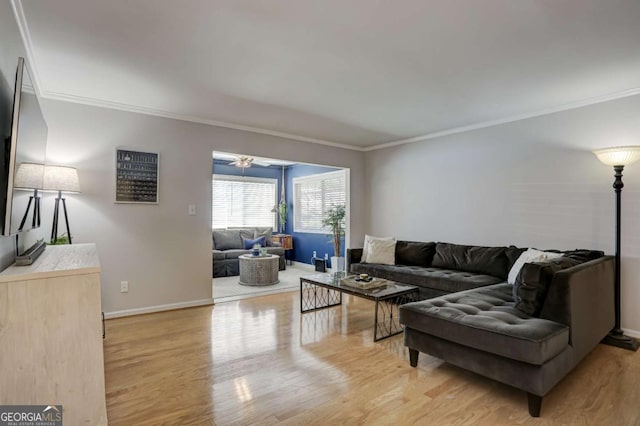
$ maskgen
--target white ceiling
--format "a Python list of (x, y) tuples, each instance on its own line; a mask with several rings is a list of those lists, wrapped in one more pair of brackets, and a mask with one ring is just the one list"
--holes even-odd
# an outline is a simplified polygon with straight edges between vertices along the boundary
[(393, 141), (424, 139), (434, 135), (488, 125), (623, 96), (640, 93), (640, 0), (396, 0), (269, 0), (134, 0), (87, 1), (83, 0), (13, 0), (30, 36), (29, 45), (43, 96), (132, 110), (320, 142), (325, 141), (365, 148)]

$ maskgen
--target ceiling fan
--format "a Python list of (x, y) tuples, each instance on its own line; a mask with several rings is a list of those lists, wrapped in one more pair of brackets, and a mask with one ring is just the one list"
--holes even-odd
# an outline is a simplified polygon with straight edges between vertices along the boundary
[(252, 157), (244, 156), (239, 156), (233, 161), (227, 164), (229, 165), (233, 165), (242, 169), (249, 168), (253, 165), (256, 165), (266, 167), (270, 166), (272, 164), (265, 162), (256, 160)]

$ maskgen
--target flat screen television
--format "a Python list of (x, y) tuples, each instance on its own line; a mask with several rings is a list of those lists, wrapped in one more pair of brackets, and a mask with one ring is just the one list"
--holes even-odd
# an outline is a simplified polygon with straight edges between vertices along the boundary
[[(34, 190), (42, 188), (42, 176), (44, 169), (48, 129), (37, 98), (27, 66), (23, 58), (19, 58), (13, 88), (0, 73), (0, 140), (3, 144), (0, 154), (0, 214), (2, 226), (2, 235), (7, 236), (39, 227), (39, 213), (36, 209), (38, 192)], [(30, 168), (29, 184), (22, 188), (16, 181), (16, 175), (22, 164)]]

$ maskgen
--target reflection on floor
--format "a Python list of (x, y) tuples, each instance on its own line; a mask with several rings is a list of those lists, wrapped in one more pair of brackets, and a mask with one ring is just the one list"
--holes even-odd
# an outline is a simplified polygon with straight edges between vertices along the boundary
[(340, 424), (377, 425), (541, 425), (564, 424), (605, 425), (640, 425), (640, 385), (640, 354), (601, 344), (544, 398), (541, 419), (529, 418), (526, 393), (449, 365), (427, 355), (420, 355), (417, 369), (410, 366), (401, 334), (376, 343), (372, 341), (374, 302), (346, 296), (342, 306), (301, 314), (299, 295), (293, 292), (252, 298), (208, 306), (107, 320), (104, 348), (107, 406), (110, 425), (196, 424), (201, 425), (336, 425)]
[(315, 273), (310, 265), (304, 266), (299, 265), (287, 265), (286, 270), (279, 272), (279, 283), (271, 286), (243, 286), (238, 283), (239, 276), (216, 278), (213, 279), (213, 297), (215, 303), (242, 299), (246, 298), (291, 291), (299, 290), (300, 286), (299, 278), (303, 275), (307, 275)]

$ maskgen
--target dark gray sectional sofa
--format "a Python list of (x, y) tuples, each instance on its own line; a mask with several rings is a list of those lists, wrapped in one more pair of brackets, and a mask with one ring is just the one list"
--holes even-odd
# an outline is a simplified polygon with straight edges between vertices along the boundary
[(284, 249), (277, 244), (272, 242), (272, 228), (267, 228), (257, 227), (255, 228), (215, 229), (212, 232), (212, 256), (213, 278), (220, 277), (235, 276), (239, 275), (239, 255), (247, 254), (252, 251), (244, 249), (242, 237), (252, 239), (262, 235), (265, 235), (267, 253), (280, 256), (279, 263), (279, 270), (286, 270)]
[(396, 245), (395, 265), (387, 265), (360, 263), (362, 248), (347, 250), (347, 262), (352, 273), (366, 273), (373, 276), (418, 286), (423, 299), (429, 298), (506, 281), (510, 268), (526, 248), (508, 247), (484, 247), (460, 245), (445, 243), (398, 241)]
[(411, 366), (417, 366), (419, 352), (430, 354), (458, 366), (525, 391), (528, 395), (529, 413), (535, 417), (539, 416), (543, 397), (591, 351), (614, 326), (614, 258), (599, 252), (580, 250), (566, 252), (560, 258), (545, 262), (524, 264), (514, 286), (505, 282), (511, 266), (524, 250), (514, 247), (482, 247), (435, 243), (399, 242), (396, 247), (396, 265), (360, 264), (361, 249), (351, 249), (347, 254), (351, 273), (362, 273), (419, 286), (421, 295), (429, 299), (402, 305), (399, 309), (400, 321), (404, 326), (404, 341), (409, 350)]

